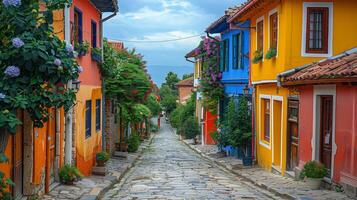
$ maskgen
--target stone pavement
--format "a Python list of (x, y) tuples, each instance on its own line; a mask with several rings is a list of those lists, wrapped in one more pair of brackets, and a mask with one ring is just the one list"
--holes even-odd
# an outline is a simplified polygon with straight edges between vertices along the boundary
[(282, 199), (282, 198), (266, 190), (256, 186), (238, 177), (212, 162), (201, 157), (178, 140), (177, 136), (168, 124), (162, 123), (162, 127), (159, 133), (154, 139), (151, 145), (139, 160), (134, 168), (131, 169), (123, 178), (121, 182), (114, 185), (103, 197), (103, 199)]
[(293, 199), (310, 200), (310, 199), (317, 200), (321, 199), (326, 200), (330, 199), (333, 200), (341, 200), (350, 199), (344, 193), (327, 190), (312, 190), (302, 181), (297, 181), (293, 179), (273, 174), (257, 166), (249, 167), (243, 167), (241, 161), (233, 157), (225, 157), (217, 156), (218, 150), (217, 146), (213, 145), (208, 145), (204, 146), (200, 145), (193, 145), (191, 140), (184, 140), (183, 142), (191, 148), (202, 156), (214, 162), (230, 171), (240, 177), (252, 183), (259, 187), (264, 188), (276, 194), (289, 199)]
[(97, 176), (93, 175), (88, 177), (85, 177), (80, 181), (71, 186), (63, 185), (59, 185), (52, 190), (48, 194), (44, 195), (41, 199), (50, 200), (81, 199), (86, 200), (96, 199), (109, 188), (116, 183), (118, 183), (126, 172), (135, 165), (135, 163), (140, 157), (145, 150), (150, 144), (155, 134), (152, 134), (151, 138), (143, 142), (139, 149), (136, 153), (129, 153), (127, 158), (111, 157), (107, 164), (107, 168), (108, 172), (106, 176)]

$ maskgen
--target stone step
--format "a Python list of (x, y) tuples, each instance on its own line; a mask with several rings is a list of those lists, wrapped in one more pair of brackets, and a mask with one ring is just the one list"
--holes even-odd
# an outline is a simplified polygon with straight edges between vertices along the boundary
[(128, 152), (124, 152), (116, 151), (114, 153), (114, 157), (127, 158), (128, 156)]

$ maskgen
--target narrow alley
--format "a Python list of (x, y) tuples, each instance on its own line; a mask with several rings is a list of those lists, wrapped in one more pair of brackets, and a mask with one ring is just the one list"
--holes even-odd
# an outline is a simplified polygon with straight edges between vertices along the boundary
[(143, 155), (134, 168), (117, 184), (104, 195), (103, 199), (280, 199), (269, 192), (253, 186), (239, 179), (234, 175), (219, 168), (210, 162), (205, 160), (179, 141), (170, 125), (163, 123), (160, 132), (155, 137), (149, 149)]

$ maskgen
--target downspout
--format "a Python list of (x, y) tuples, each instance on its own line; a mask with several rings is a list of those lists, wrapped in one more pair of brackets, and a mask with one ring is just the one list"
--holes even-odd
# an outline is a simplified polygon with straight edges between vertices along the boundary
[(221, 42), (215, 38), (211, 36), (210, 36), (209, 32), (206, 32), (207, 37), (214, 40), (214, 41), (219, 42)]
[[(106, 124), (106, 116), (105, 105), (106, 107), (105, 100), (106, 102), (105, 93), (105, 82), (103, 77), (102, 80), (102, 149), (103, 151), (106, 150), (106, 128), (105, 130)], [(114, 12), (114, 13), (107, 17), (103, 19), (101, 14), (100, 27), (100, 38), (101, 42), (102, 58), (102, 62), (104, 62), (104, 46), (103, 27), (103, 23), (108, 20), (112, 18), (117, 15), (117, 11)]]
[(196, 62), (191, 60), (187, 57), (185, 57), (186, 61), (193, 63), (194, 63)]
[[(65, 158), (64, 160), (65, 164), (71, 164), (72, 162), (72, 141), (73, 135), (72, 130), (72, 119), (73, 107), (72, 107), (66, 112), (65, 117)], [(64, 9), (64, 24), (65, 32), (64, 30), (65, 36), (65, 41), (70, 44), (70, 9), (69, 5), (66, 5)], [(67, 88), (70, 89), (72, 88), (72, 80), (69, 80), (67, 84)]]

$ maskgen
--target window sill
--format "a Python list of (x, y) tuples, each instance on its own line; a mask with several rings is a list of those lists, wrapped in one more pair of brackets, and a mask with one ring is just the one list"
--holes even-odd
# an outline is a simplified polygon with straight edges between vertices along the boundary
[(270, 150), (271, 148), (270, 143), (264, 140), (260, 140), (259, 143), (260, 145)]
[(332, 53), (308, 53), (304, 52), (300, 55), (303, 57), (332, 57)]

